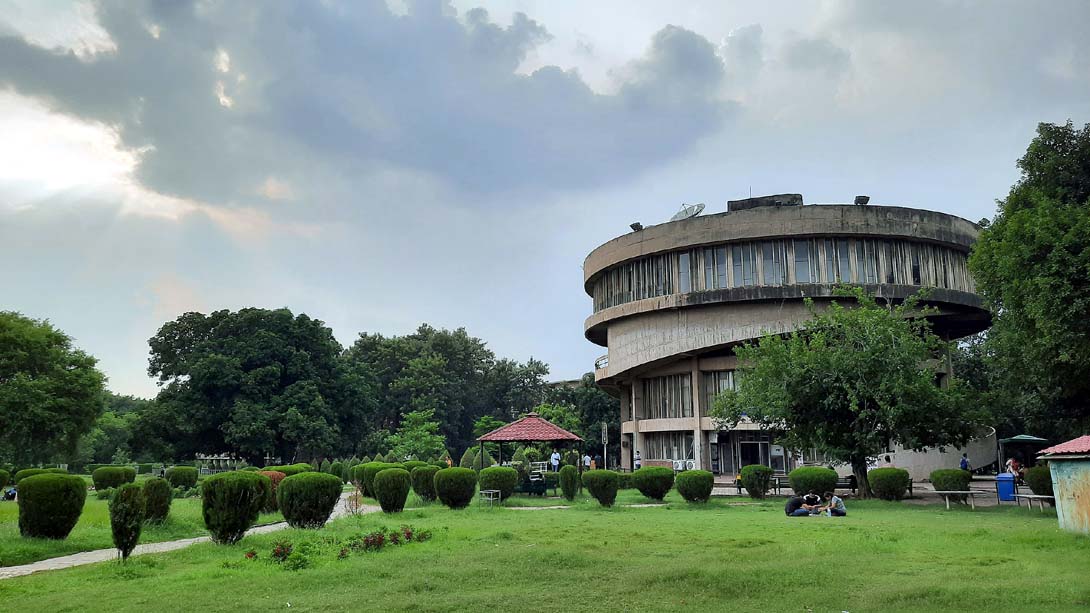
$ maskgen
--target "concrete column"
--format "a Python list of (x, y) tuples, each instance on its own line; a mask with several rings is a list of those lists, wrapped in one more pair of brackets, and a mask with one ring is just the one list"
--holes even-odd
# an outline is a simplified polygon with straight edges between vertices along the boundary
[(642, 381), (637, 378), (632, 381), (631, 393), (632, 397), (633, 435), (633, 456), (635, 451), (639, 450), (644, 460), (647, 454), (643, 448), (643, 442), (640, 430), (640, 419), (645, 415), (645, 411), (643, 399), (643, 390)]
[[(633, 420), (634, 416), (632, 406), (631, 386), (628, 386), (621, 383), (620, 388), (620, 420), (622, 423)], [(620, 464), (621, 468), (631, 470), (632, 466), (631, 457), (632, 447), (624, 447), (622, 444), (621, 451)], [(621, 442), (629, 441), (631, 437), (626, 434), (621, 434)]]
[(705, 415), (707, 409), (704, 405), (703, 382), (699, 368), (699, 359), (695, 356), (690, 358), (691, 368), (690, 367), (691, 377), (690, 387), (692, 395), (693, 416), (693, 450), (696, 469), (704, 470), (707, 456), (704, 451), (703, 434), (700, 425), (701, 417)]

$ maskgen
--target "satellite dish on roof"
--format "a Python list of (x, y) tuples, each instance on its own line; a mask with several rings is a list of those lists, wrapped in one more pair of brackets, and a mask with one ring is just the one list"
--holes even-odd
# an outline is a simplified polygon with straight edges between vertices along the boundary
[(705, 203), (698, 203), (696, 204), (682, 204), (681, 209), (669, 221), (676, 221), (686, 219), (697, 216), (705, 209)]

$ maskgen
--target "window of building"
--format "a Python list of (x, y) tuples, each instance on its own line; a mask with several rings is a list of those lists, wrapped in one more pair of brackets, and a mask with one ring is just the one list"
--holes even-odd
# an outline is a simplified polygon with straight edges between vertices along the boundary
[(644, 401), (646, 408), (647, 419), (693, 417), (691, 385), (691, 376), (687, 373), (644, 379)]
[(774, 286), (783, 285), (786, 280), (785, 262), (786, 258), (785, 243), (782, 241), (766, 241), (761, 243), (762, 255), (762, 280), (764, 285), (769, 286)]
[(837, 259), (839, 275), (837, 280), (846, 283), (852, 280), (850, 257), (850, 251), (849, 244), (847, 240), (840, 239), (836, 241), (837, 249)]
[(808, 240), (794, 240), (794, 270), (796, 283), (812, 283), (817, 281), (817, 264), (816, 253), (812, 253), (811, 247), (813, 243)]
[(687, 251), (679, 254), (678, 265), (678, 284), (680, 293), (687, 293), (691, 292), (690, 263), (690, 255)]
[(653, 432), (642, 434), (643, 442), (645, 448), (644, 459), (665, 460), (684, 460), (693, 458), (693, 432), (685, 432)]
[(734, 287), (750, 286), (757, 284), (757, 251), (755, 243), (746, 243), (732, 246), (733, 269), (734, 275)]
[(723, 371), (712, 371), (704, 373), (705, 411), (711, 408), (715, 399), (721, 392), (735, 388), (734, 379), (734, 371), (728, 370)]

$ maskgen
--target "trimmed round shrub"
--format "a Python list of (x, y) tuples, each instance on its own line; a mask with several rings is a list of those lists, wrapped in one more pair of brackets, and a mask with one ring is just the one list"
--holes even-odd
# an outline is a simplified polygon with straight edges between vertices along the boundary
[(468, 447), (462, 456), (458, 464), (459, 467), (464, 468), (473, 468), (478, 451), (476, 447)]
[(437, 497), (445, 505), (452, 509), (462, 509), (469, 505), (473, 498), (475, 493), (477, 478), (477, 473), (470, 468), (452, 467), (437, 471), (434, 478), (434, 485)]
[(211, 535), (213, 541), (222, 544), (233, 544), (242, 538), (247, 530), (255, 523), (268, 498), (271, 487), (269, 478), (259, 473), (240, 471), (231, 471), (208, 476), (202, 483), (202, 513), (205, 524)]
[(474, 458), (473, 464), (473, 468), (478, 471), (493, 466), (495, 461), (486, 448), (483, 454), (478, 453)]
[(375, 477), (372, 485), (374, 489), (376, 498), (379, 502), (384, 513), (398, 513), (403, 510), (411, 484), (410, 473), (404, 469), (396, 468), (386, 468), (378, 473)]
[(519, 476), (518, 471), (513, 468), (507, 467), (498, 466), (482, 469), (479, 474), (479, 484), (481, 490), (499, 490), (500, 494), (501, 500), (505, 500), (511, 496), (519, 480)]
[(330, 470), (332, 465), (328, 458), (323, 460), (318, 467), (318, 471), (327, 474), (331, 474)]
[(752, 464), (742, 468), (740, 474), (741, 483), (751, 498), (758, 499), (763, 499), (766, 495), (770, 488), (773, 471), (770, 467), (758, 464)]
[(267, 466), (262, 469), (264, 471), (268, 471), (281, 472), (288, 476), (299, 474), (305, 472), (313, 472), (315, 469), (310, 463), (297, 463), (295, 464), (287, 465)]
[(342, 478), (342, 484), (343, 480), (344, 465), (341, 461), (336, 461), (331, 463), (329, 468), (328, 473), (338, 477), (338, 478)]
[(788, 475), (789, 482), (795, 494), (801, 496), (811, 492), (821, 495), (834, 490), (839, 477), (835, 470), (824, 467), (812, 466), (795, 468)]
[(633, 472), (633, 484), (645, 497), (661, 501), (673, 486), (674, 480), (674, 473), (672, 469), (665, 467), (651, 466), (642, 468)]
[(47, 473), (46, 469), (36, 468), (30, 468), (17, 471), (14, 476), (14, 481), (15, 485), (19, 485), (22, 480), (29, 477)]
[(570, 501), (573, 500), (578, 490), (579, 482), (579, 474), (578, 470), (575, 466), (565, 465), (559, 470), (559, 484), (564, 498)]
[(332, 513), (340, 497), (342, 486), (340, 478), (326, 473), (316, 472), (304, 472), (283, 478), (277, 489), (277, 499), (280, 510), (289, 525), (296, 528), (321, 528)]
[(634, 487), (631, 471), (625, 473), (618, 473), (618, 490), (633, 489)]
[(709, 471), (697, 470), (687, 470), (676, 475), (676, 482), (677, 490), (686, 501), (703, 503), (708, 501), (712, 491), (714, 480), (713, 474)]
[(92, 479), (95, 489), (117, 488), (124, 484), (134, 482), (136, 477), (136, 470), (131, 467), (110, 466), (97, 468), (92, 475)]
[(287, 476), (283, 472), (275, 471), (259, 471), (259, 474), (266, 476), (270, 481), (270, 490), (269, 495), (263, 508), (264, 512), (273, 512), (278, 510), (277, 489), (281, 481)]
[(198, 480), (199, 472), (197, 468), (186, 466), (174, 466), (166, 470), (165, 476), (174, 488), (178, 487), (191, 488), (195, 486)]
[(1047, 463), (1042, 463), (1025, 470), (1025, 481), (1035, 495), (1054, 496), (1053, 486), (1050, 469)]
[(582, 474), (582, 480), (583, 484), (591, 495), (604, 507), (611, 507), (615, 502), (621, 475), (613, 471), (607, 470), (592, 470)]
[(394, 468), (400, 468), (404, 469), (403, 465), (397, 463), (377, 462), (371, 462), (364, 465), (361, 473), (365, 496), (375, 497), (375, 492), (373, 488), (373, 482), (378, 473), (385, 469)]
[(123, 560), (128, 557), (137, 544), (146, 515), (146, 501), (143, 487), (134, 483), (126, 483), (117, 488), (109, 503), (109, 511), (112, 535), (115, 546), (119, 551)]
[(25, 537), (65, 539), (78, 521), (86, 499), (87, 491), (84, 479), (78, 476), (45, 473), (27, 477), (19, 483), (18, 506), (18, 521), (20, 534)]
[(405, 470), (411, 473), (414, 468), (422, 466), (427, 466), (428, 462), (421, 461), (417, 460), (409, 460), (401, 463)]
[(259, 472), (260, 470), (258, 467), (254, 466), (247, 466), (239, 469), (240, 471)]
[[(959, 469), (940, 469), (930, 473), (930, 477), (933, 487), (936, 491), (967, 491), (971, 480), (971, 472)], [(962, 502), (965, 501), (965, 495), (954, 495), (949, 498)]]
[(871, 469), (867, 474), (868, 482), (874, 495), (880, 499), (894, 501), (903, 499), (908, 490), (911, 480), (908, 470), (890, 467)]
[(384, 461), (389, 464), (395, 464), (399, 462), (399, 458), (394, 454), (393, 449), (386, 454)]
[(169, 482), (165, 478), (153, 477), (144, 482), (143, 491), (146, 507), (146, 520), (150, 523), (161, 523), (168, 517), (173, 496), (173, 491)]
[(150, 463), (138, 463), (135, 467), (137, 471), (137, 474), (149, 474), (154, 470), (154, 465)]
[(410, 473), (413, 491), (424, 501), (429, 502), (436, 500), (436, 494), (434, 482), (434, 476), (441, 469), (437, 467), (428, 465), (414, 468)]
[(6, 470), (0, 469), (0, 489), (7, 487), (11, 481), (11, 473)]

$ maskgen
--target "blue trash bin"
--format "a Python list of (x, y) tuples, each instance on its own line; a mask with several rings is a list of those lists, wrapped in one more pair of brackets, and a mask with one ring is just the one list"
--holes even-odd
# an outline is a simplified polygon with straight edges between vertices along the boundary
[(1009, 473), (1004, 473), (997, 475), (996, 480), (997, 493), (999, 501), (1016, 501), (1015, 494), (1015, 476)]

